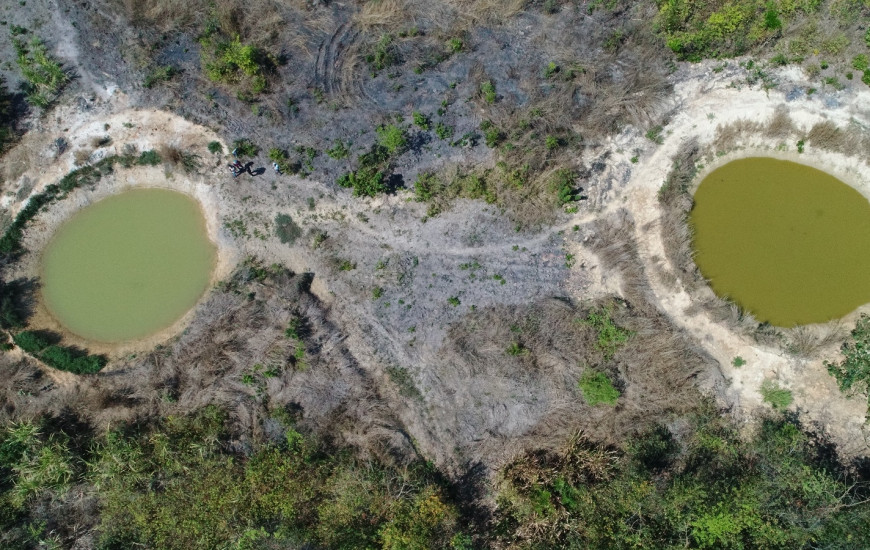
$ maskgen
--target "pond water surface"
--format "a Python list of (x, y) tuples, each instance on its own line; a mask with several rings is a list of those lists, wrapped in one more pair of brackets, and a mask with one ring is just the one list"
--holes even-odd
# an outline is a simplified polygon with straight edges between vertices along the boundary
[(753, 157), (733, 161), (713, 171), (702, 181), (695, 194), (690, 223), (694, 230), (695, 261), (717, 294), (731, 299), (762, 321), (784, 327), (825, 321), (844, 316), (870, 300), (870, 202), (855, 189), (827, 173), (798, 163), (769, 158)]
[(42, 293), (45, 305), (61, 324), (74, 333), (89, 340), (115, 342), (142, 338), (170, 326), (192, 308), (208, 287), (216, 259), (216, 249), (208, 237), (204, 218), (198, 202), (184, 194), (162, 189), (135, 189), (107, 198), (83, 209), (60, 227), (44, 251), (42, 259)]

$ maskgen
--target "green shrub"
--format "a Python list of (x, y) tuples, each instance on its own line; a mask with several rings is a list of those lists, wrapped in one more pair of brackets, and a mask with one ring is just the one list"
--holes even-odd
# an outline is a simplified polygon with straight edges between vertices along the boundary
[(510, 344), (506, 350), (506, 354), (513, 356), (520, 356), (528, 354), (529, 350), (525, 346), (519, 342), (514, 341)]
[(454, 128), (443, 123), (439, 121), (435, 127), (435, 133), (438, 138), (444, 140), (449, 140), (453, 136), (454, 132)]
[(55, 345), (42, 335), (31, 331), (23, 331), (13, 336), (13, 341), (24, 351), (40, 359), (53, 368), (79, 374), (89, 374), (99, 372), (107, 362), (103, 356), (88, 355), (72, 348)]
[(248, 44), (243, 44), (238, 35), (228, 40), (216, 33), (208, 33), (200, 38), (202, 60), (206, 74), (212, 81), (234, 84), (242, 84), (251, 92), (256, 94), (265, 91), (267, 84), (266, 75), (274, 70), (277, 61), (275, 57), (262, 49)]
[(247, 138), (240, 138), (242, 139), (235, 140), (232, 145), (233, 149), (236, 153), (235, 154), (240, 157), (256, 157), (260, 150), (259, 147)]
[(547, 150), (552, 151), (560, 147), (561, 144), (559, 139), (555, 136), (551, 135), (547, 135), (545, 139), (545, 146)]
[(375, 301), (376, 300), (382, 297), (385, 290), (381, 287), (375, 287), (372, 291), (372, 297)]
[(461, 302), (458, 296), (450, 296), (447, 301), (450, 305), (454, 307), (458, 307), (461, 303)]
[(862, 75), (862, 82), (867, 85), (870, 86), (870, 70), (865, 70)]
[(870, 60), (866, 54), (859, 54), (853, 58), (852, 65), (853, 68), (860, 71), (864, 71), (870, 68)]
[(627, 329), (620, 327), (614, 323), (611, 316), (612, 312), (612, 306), (606, 306), (596, 310), (590, 311), (586, 319), (579, 321), (583, 324), (591, 327), (597, 331), (597, 348), (603, 352), (606, 360), (612, 358), (618, 348), (630, 338), (634, 333)]
[(480, 129), (484, 132), (484, 137), (486, 145), (491, 148), (497, 147), (505, 139), (505, 135), (503, 131), (494, 125), (495, 124), (488, 120), (481, 121)]
[(278, 165), (279, 170), (284, 173), (295, 173), (299, 171), (299, 165), (291, 162), (287, 151), (279, 148), (273, 147), (268, 152), (269, 159)]
[(390, 155), (402, 152), (407, 144), (407, 138), (404, 130), (396, 125), (390, 124), (379, 126), (376, 131), (378, 142)]
[(161, 163), (161, 158), (159, 154), (156, 150), (148, 150), (140, 153), (140, 154), (136, 162), (139, 165), (155, 166)]
[(868, 393), (868, 404), (870, 404), (870, 318), (864, 313), (858, 320), (855, 327), (851, 332), (851, 341), (844, 344), (841, 349), (841, 353), (844, 357), (842, 361), (838, 363), (825, 362), (825, 366), (830, 374), (835, 377), (841, 391), (846, 392)]
[(556, 63), (551, 61), (545, 68), (543, 75), (545, 79), (550, 79), (560, 72), (560, 67)]
[(559, 169), (554, 175), (551, 181), (551, 187), (556, 194), (558, 203), (561, 207), (579, 199), (576, 185), (577, 175), (573, 170), (567, 169)]
[(442, 187), (441, 179), (433, 173), (429, 172), (419, 173), (414, 184), (414, 189), (415, 197), (418, 202), (423, 202), (428, 201), (435, 197)]
[(41, 108), (46, 108), (55, 100), (62, 89), (70, 79), (58, 61), (48, 54), (47, 48), (39, 38), (34, 36), (27, 44), (22, 39), (13, 38), (13, 44), (16, 54), (16, 60), (25, 82), (24, 87), (27, 101), (32, 104)]
[(769, 30), (777, 30), (783, 28), (775, 2), (768, 2), (764, 15), (764, 27)]
[(414, 112), (412, 115), (414, 125), (418, 127), (424, 131), (428, 131), (430, 128), (430, 122), (428, 117), (419, 112)]
[(223, 148), (220, 142), (216, 141), (213, 141), (208, 144), (208, 151), (213, 154), (223, 154)]
[(464, 44), (462, 40), (458, 38), (452, 38), (447, 42), (448, 50), (452, 53), (456, 53), (461, 52), (464, 48)]
[(764, 402), (771, 404), (776, 409), (783, 409), (788, 407), (793, 401), (792, 392), (781, 387), (773, 381), (767, 380), (761, 384), (760, 390)]
[(39, 356), (46, 363), (55, 368), (77, 374), (90, 374), (98, 372), (105, 366), (106, 360), (101, 356), (80, 354), (69, 348), (61, 346), (53, 345), (44, 349)]
[(372, 52), (366, 55), (366, 62), (370, 65), (373, 70), (377, 71), (385, 69), (393, 65), (397, 64), (399, 60), (396, 49), (393, 43), (393, 39), (392, 35), (387, 33), (382, 35), (374, 47)]
[(615, 404), (621, 394), (613, 385), (608, 377), (603, 373), (587, 369), (583, 374), (578, 384), (588, 405), (593, 406), (602, 403), (611, 406)]
[(387, 191), (384, 173), (377, 169), (377, 167), (362, 167), (358, 170), (346, 173), (339, 177), (336, 182), (339, 186), (347, 188), (352, 188), (354, 196), (362, 196), (373, 197)]
[(489, 80), (482, 83), (480, 87), (480, 93), (484, 100), (488, 104), (494, 104), (497, 98), (496, 93), (496, 89), (493, 81)]
[(13, 340), (18, 347), (19, 347), (24, 351), (31, 354), (37, 354), (51, 344), (44, 336), (32, 331), (23, 331), (13, 335)]
[(281, 243), (293, 245), (302, 234), (302, 228), (294, 222), (290, 215), (284, 214), (278, 214), (275, 218), (275, 231)]
[(740, 367), (746, 364), (746, 362), (743, 358), (739, 356), (735, 356), (732, 361), (732, 366), (739, 368)]
[(326, 150), (325, 152), (327, 156), (336, 160), (341, 160), (347, 158), (350, 154), (349, 145), (350, 147), (350, 142), (346, 143), (340, 139), (336, 139), (333, 144), (332, 148)]
[(662, 126), (656, 126), (649, 129), (645, 135), (647, 139), (657, 144), (663, 144), (663, 138), (662, 133), (663, 129)]
[(771, 64), (778, 66), (784, 66), (789, 64), (789, 58), (784, 54), (780, 53), (773, 56), (770, 60)]
[(149, 73), (145, 78), (142, 85), (147, 89), (151, 88), (156, 84), (160, 82), (165, 82), (171, 80), (179, 72), (174, 67), (166, 65), (156, 68)]

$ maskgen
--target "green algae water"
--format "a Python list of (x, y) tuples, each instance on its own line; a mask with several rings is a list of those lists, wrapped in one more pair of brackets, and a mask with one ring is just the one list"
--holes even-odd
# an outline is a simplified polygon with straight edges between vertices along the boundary
[(702, 181), (695, 194), (690, 223), (694, 230), (695, 261), (717, 294), (731, 299), (763, 321), (782, 327), (821, 322), (841, 317), (870, 301), (870, 202), (857, 191), (829, 174), (801, 164), (768, 158), (747, 158), (731, 162), (713, 171)]
[(42, 293), (46, 306), (59, 322), (72, 332), (87, 339), (104, 342), (116, 342), (142, 338), (169, 326), (183, 315), (194, 305), (208, 287), (216, 258), (216, 249), (208, 237), (203, 216), (197, 201), (181, 193), (160, 189), (136, 189), (104, 199), (83, 209), (60, 227), (44, 251), (42, 261)]

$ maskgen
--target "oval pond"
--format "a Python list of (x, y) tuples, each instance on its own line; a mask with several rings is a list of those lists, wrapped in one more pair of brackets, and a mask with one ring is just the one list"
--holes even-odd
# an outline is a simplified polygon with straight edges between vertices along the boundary
[(107, 198), (83, 209), (60, 227), (44, 251), (42, 259), (42, 294), (47, 307), (57, 320), (73, 333), (90, 340), (112, 342), (139, 339), (169, 327), (193, 307), (209, 285), (216, 258), (216, 248), (208, 237), (204, 218), (198, 202), (182, 193), (161, 189), (135, 189)]
[(827, 173), (801, 164), (769, 158), (747, 158), (733, 161), (713, 171), (702, 181), (695, 194), (690, 223), (694, 231), (695, 261), (718, 295), (730, 298), (764, 322), (783, 327), (822, 322), (844, 316), (870, 300), (870, 202), (855, 189)]

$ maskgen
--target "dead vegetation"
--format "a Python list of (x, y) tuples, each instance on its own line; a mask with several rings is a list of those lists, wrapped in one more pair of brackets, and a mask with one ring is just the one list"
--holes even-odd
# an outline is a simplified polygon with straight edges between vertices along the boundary
[[(225, 407), (239, 431), (255, 439), (263, 436), (261, 419), (270, 411), (282, 409), (294, 411), (304, 428), (356, 446), (363, 452), (396, 464), (415, 456), (394, 415), (382, 404), (376, 384), (363, 372), (341, 342), (342, 338), (326, 316), (322, 305), (307, 292), (310, 277), (249, 262), (197, 309), (197, 319), (185, 333), (148, 354), (115, 362), (112, 368), (99, 374), (77, 377), (41, 367), (14, 354), (3, 354), (0, 371), (9, 382), (2, 388), (3, 420), (33, 419), (42, 414), (57, 415), (72, 412), (91, 425), (103, 429), (131, 421), (190, 413), (210, 404)], [(294, 336), (288, 336), (287, 327), (292, 317), (302, 321), (294, 324)]]
[[(634, 241), (634, 226), (624, 214), (591, 225), (592, 247), (605, 268), (619, 275), (625, 301), (615, 297), (598, 303), (575, 303), (566, 299), (543, 300), (528, 306), (487, 308), (468, 315), (451, 327), (434, 363), (418, 375), (427, 407), (440, 418), (443, 432), (435, 435), (439, 440), (457, 442), (462, 461), (497, 460), (501, 463), (529, 448), (555, 448), (579, 428), (593, 439), (619, 445), (626, 437), (655, 422), (665, 422), (696, 407), (702, 398), (699, 387), (717, 384), (720, 377), (711, 360), (656, 308)], [(589, 372), (604, 372), (621, 394), (615, 406), (587, 405), (578, 386), (582, 374)], [(592, 311), (608, 311), (615, 325), (632, 333), (625, 343), (615, 346), (612, 356), (601, 345), (601, 335), (585, 320)], [(452, 380), (447, 389), (444, 380)]]

